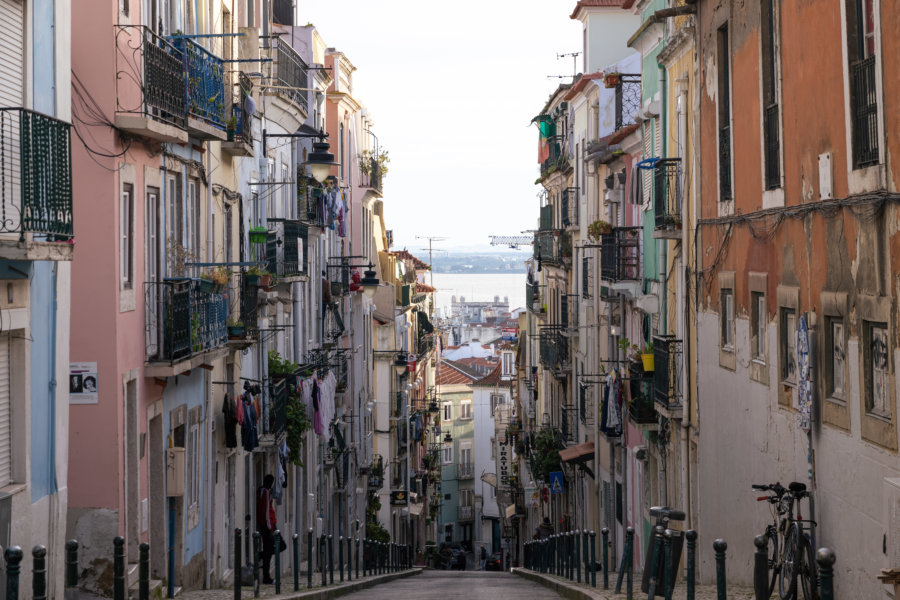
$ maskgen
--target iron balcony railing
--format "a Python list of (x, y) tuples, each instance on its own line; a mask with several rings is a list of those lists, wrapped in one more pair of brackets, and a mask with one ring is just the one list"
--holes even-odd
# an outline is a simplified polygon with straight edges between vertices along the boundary
[(367, 161), (368, 165), (365, 170), (361, 170), (360, 177), (360, 187), (372, 189), (378, 192), (382, 192), (382, 185), (383, 175), (382, 170), (378, 163), (377, 159), (373, 158), (363, 159)]
[(563, 190), (561, 198), (561, 208), (563, 224), (564, 227), (575, 226), (579, 224), (579, 210), (577, 195), (578, 188), (571, 187)]
[(870, 56), (851, 65), (850, 74), (853, 147), (854, 168), (859, 168), (878, 163), (879, 158), (879, 152), (877, 118), (878, 106), (876, 82), (875, 56)]
[(654, 357), (653, 394), (655, 402), (667, 408), (675, 408), (682, 406), (682, 395), (681, 386), (683, 341), (670, 336), (654, 336), (653, 341)]
[(258, 285), (251, 285), (245, 275), (241, 277), (240, 304), (240, 320), (243, 324), (244, 328), (245, 337), (255, 338), (258, 334), (258, 324), (259, 296), (260, 290)]
[(317, 184), (314, 179), (308, 178), (298, 171), (297, 178), (297, 211), (298, 219), (309, 226), (324, 229), (326, 221), (326, 201), (324, 189)]
[(369, 471), (368, 482), (368, 488), (372, 490), (378, 490), (383, 486), (384, 478), (384, 467), (383, 458), (381, 455), (377, 455), (373, 460)]
[(653, 372), (645, 372), (642, 363), (632, 363), (629, 367), (629, 383), (631, 395), (631, 402), (628, 406), (628, 416), (634, 422), (640, 424), (653, 424), (657, 422), (657, 413), (653, 397)]
[(547, 264), (559, 264), (561, 261), (560, 249), (557, 240), (557, 232), (553, 231), (542, 231), (535, 234), (535, 257), (540, 261)]
[(568, 340), (563, 333), (563, 325), (548, 325), (540, 329), (539, 339), (540, 357), (541, 363), (547, 368), (556, 371), (562, 371), (568, 364), (569, 359), (568, 348)]
[(654, 166), (654, 187), (653, 191), (655, 219), (655, 229), (664, 229), (679, 228), (681, 224), (682, 192), (682, 165), (681, 158), (663, 158), (658, 160)]
[(620, 82), (615, 88), (615, 130), (617, 131), (628, 125), (635, 123), (635, 114), (641, 109), (641, 79), (639, 74), (622, 74)]
[(765, 107), (764, 116), (764, 138), (765, 160), (765, 184), (767, 190), (777, 188), (781, 185), (779, 132), (780, 128), (779, 119), (779, 106), (776, 102)]
[(418, 339), (417, 346), (417, 353), (420, 358), (425, 357), (434, 347), (434, 338), (430, 335), (423, 335)]
[(540, 207), (539, 229), (544, 231), (554, 230), (554, 213), (552, 205), (548, 204)]
[(463, 522), (474, 521), (475, 513), (474, 506), (457, 506), (457, 522)]
[(224, 62), (199, 44), (188, 38), (176, 36), (171, 36), (172, 43), (180, 51), (183, 63), (185, 90), (188, 116), (201, 120), (219, 129), (225, 129), (225, 107)]
[(309, 88), (308, 75), (308, 66), (294, 49), (290, 45), (279, 38), (271, 39), (272, 49), (272, 57), (274, 61), (273, 73), (276, 84), (279, 88), (277, 92), (308, 113), (308, 93), (304, 88)]
[(472, 462), (460, 462), (458, 466), (457, 478), (462, 480), (463, 479), (472, 479), (474, 476), (474, 466)]
[(227, 344), (227, 326), (228, 306), (227, 295), (203, 292), (199, 286), (199, 280), (184, 278), (173, 278), (158, 282), (146, 282), (145, 287), (145, 304), (147, 337), (146, 354), (148, 362), (169, 362), (174, 363)]
[(183, 128), (186, 124), (187, 108), (186, 80), (183, 54), (170, 42), (157, 35), (148, 27), (137, 25), (115, 25), (116, 58), (116, 113), (142, 115)]
[(623, 281), (636, 281), (642, 279), (641, 250), (641, 227), (615, 227), (608, 233), (601, 235), (601, 278), (606, 281), (614, 282)]
[(561, 296), (561, 322), (571, 331), (577, 333), (577, 329), (579, 324), (578, 319), (578, 306), (577, 302), (578, 296), (577, 294), (568, 294)]
[(526, 305), (529, 311), (530, 311), (534, 314), (543, 314), (543, 309), (540, 291), (540, 285), (536, 283), (526, 283)]
[(268, 396), (262, 407), (263, 414), (260, 421), (263, 435), (272, 435), (277, 439), (286, 429), (287, 412), (287, 407), (289, 392), (287, 381), (284, 377), (269, 383)]
[(40, 234), (50, 240), (65, 240), (73, 236), (72, 180), (71, 165), (70, 124), (24, 108), (2, 108), (0, 112), (0, 233), (18, 234), (20, 240), (24, 240), (26, 234)]
[(565, 141), (565, 136), (557, 135), (549, 138), (545, 141), (548, 145), (548, 157), (542, 161), (541, 168), (541, 175), (544, 176), (567, 164), (567, 156), (564, 151)]
[(236, 124), (233, 141), (243, 143), (252, 146), (253, 141), (252, 134), (252, 117), (248, 115), (248, 106), (252, 92), (252, 82), (248, 76), (242, 72), (237, 72), (234, 87), (234, 95), (232, 101), (232, 116), (237, 120)]
[(732, 199), (732, 171), (731, 167), (732, 157), (731, 137), (730, 126), (727, 124), (720, 127), (719, 132), (719, 181), (720, 201), (724, 201)]
[(267, 272), (282, 278), (288, 278), (308, 275), (308, 262), (307, 258), (308, 246), (308, 229), (306, 225), (297, 220), (275, 219), (267, 219), (269, 231), (267, 235), (265, 250), (266, 250)]

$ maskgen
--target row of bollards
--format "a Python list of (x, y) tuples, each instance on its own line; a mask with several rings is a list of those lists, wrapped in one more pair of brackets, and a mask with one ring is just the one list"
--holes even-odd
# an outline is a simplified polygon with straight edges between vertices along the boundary
[[(525, 568), (539, 573), (559, 576), (581, 584), (581, 569), (584, 562), (584, 582), (596, 588), (595, 533), (584, 530), (561, 533), (525, 542), (524, 559)], [(655, 529), (650, 555), (648, 600), (655, 600), (658, 595), (665, 600), (671, 600), (678, 565), (673, 563), (673, 531), (659, 526)], [(754, 541), (756, 548), (754, 560), (754, 585), (756, 600), (768, 600), (769, 592), (768, 538), (759, 535)], [(835, 553), (827, 548), (822, 548), (815, 554), (820, 600), (834, 600), (833, 566), (836, 560)], [(627, 600), (633, 599), (633, 566), (634, 528), (627, 527), (625, 545), (614, 592), (619, 595), (624, 581)], [(695, 600), (697, 564), (696, 559), (698, 533), (689, 529), (685, 534), (687, 549), (685, 582), (686, 586), (686, 600)], [(717, 538), (713, 543), (716, 573), (716, 600), (727, 600), (726, 563), (727, 542)], [(607, 559), (608, 529), (603, 528), (602, 533), (602, 569), (604, 590), (609, 588)]]

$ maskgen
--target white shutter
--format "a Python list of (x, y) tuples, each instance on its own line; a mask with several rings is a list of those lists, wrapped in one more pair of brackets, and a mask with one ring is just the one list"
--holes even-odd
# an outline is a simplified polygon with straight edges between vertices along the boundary
[(11, 480), (11, 467), (10, 422), (11, 414), (10, 410), (9, 361), (9, 342), (7, 337), (0, 337), (0, 487), (6, 486)]
[(23, 106), (24, 70), (23, 2), (14, 0), (0, 0), (0, 107), (12, 107)]
[[(647, 159), (654, 156), (653, 147), (653, 132), (652, 121), (645, 121), (642, 126), (643, 159)], [(652, 188), (651, 170), (647, 169), (641, 169), (642, 183), (642, 195), (643, 193), (642, 203), (647, 207), (649, 201)]]

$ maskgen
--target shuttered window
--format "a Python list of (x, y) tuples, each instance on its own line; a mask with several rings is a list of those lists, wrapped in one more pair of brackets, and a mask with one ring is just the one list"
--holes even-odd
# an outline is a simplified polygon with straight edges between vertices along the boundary
[(23, 7), (22, 1), (6, 0), (0, 0), (0, 29), (3, 33), (0, 37), (0, 107), (19, 107), (23, 106), (22, 96), (24, 88), (24, 68)]

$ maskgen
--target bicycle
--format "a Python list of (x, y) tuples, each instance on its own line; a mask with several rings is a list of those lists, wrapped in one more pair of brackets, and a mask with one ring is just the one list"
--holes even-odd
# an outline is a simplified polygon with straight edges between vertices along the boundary
[[(771, 491), (775, 495), (759, 496), (756, 501), (768, 501), (772, 507), (773, 523), (767, 526), (765, 534), (768, 539), (768, 566), (772, 573), (768, 588), (768, 598), (773, 592), (777, 580), (780, 600), (793, 600), (797, 598), (798, 579), (805, 600), (817, 600), (817, 574), (815, 565), (813, 545), (810, 535), (803, 528), (808, 524), (811, 528), (817, 524), (810, 520), (804, 521), (800, 512), (800, 500), (810, 496), (804, 483), (792, 482), (786, 489), (777, 482), (773, 484), (753, 484), (752, 489), (760, 491)], [(794, 504), (797, 504), (797, 517), (794, 517)]]

